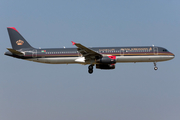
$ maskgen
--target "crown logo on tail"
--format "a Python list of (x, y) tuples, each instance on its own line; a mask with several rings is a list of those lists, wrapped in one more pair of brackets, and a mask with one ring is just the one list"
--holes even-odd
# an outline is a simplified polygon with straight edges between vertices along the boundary
[(16, 44), (19, 45), (23, 45), (24, 43), (24, 41), (20, 40), (16, 41)]

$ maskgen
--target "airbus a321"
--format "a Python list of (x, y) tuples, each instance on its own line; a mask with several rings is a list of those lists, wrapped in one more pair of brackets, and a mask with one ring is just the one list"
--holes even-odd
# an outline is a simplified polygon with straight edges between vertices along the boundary
[(127, 47), (94, 47), (90, 48), (83, 45), (79, 43), (76, 43), (72, 41), (72, 44), (76, 46), (78, 48), (43, 48), (39, 49), (32, 47), (14, 27), (8, 27), (7, 29), (8, 31), (12, 47), (13, 48), (7, 48), (8, 50), (5, 54), (5, 55), (21, 59), (26, 60), (43, 63), (52, 64), (79, 64), (88, 65), (89, 63), (88, 71), (91, 75), (93, 72), (93, 68), (95, 65), (97, 69), (104, 69), (108, 70), (111, 69), (115, 69), (115, 64), (118, 63), (135, 62), (133, 63), (140, 62), (150, 62), (154, 63), (154, 70), (157, 70), (158, 68), (156, 65), (157, 62), (165, 61), (173, 59), (175, 56), (174, 54), (170, 52), (166, 49), (162, 47), (153, 46)]

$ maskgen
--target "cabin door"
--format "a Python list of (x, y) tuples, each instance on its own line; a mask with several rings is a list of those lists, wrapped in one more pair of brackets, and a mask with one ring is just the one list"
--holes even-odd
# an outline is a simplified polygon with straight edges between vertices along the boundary
[(78, 56), (78, 57), (82, 57), (82, 54), (78, 51), (77, 50)]
[(35, 49), (33, 49), (32, 54), (32, 55), (33, 58), (37, 57), (37, 50)]
[(154, 55), (158, 55), (158, 47), (153, 47)]
[(120, 56), (124, 56), (124, 49), (122, 49), (124, 48), (120, 49)]

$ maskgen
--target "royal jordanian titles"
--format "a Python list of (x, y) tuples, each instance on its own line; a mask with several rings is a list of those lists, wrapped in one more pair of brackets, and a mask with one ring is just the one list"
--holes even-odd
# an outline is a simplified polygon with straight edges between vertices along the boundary
[(133, 63), (140, 62), (153, 62), (154, 64), (154, 70), (157, 70), (158, 68), (156, 65), (157, 62), (166, 61), (173, 59), (175, 56), (174, 54), (170, 52), (166, 49), (162, 47), (151, 46), (129, 47), (94, 47), (90, 48), (83, 45), (79, 43), (76, 43), (72, 41), (72, 44), (76, 46), (78, 48), (46, 48), (38, 49), (31, 46), (21, 35), (14, 27), (7, 27), (8, 31), (12, 47), (13, 48), (7, 48), (8, 50), (5, 54), (5, 55), (21, 59), (37, 62), (51, 64), (79, 64), (88, 65), (89, 63), (88, 71), (91, 75), (93, 72), (93, 68), (95, 65), (97, 69), (104, 69), (108, 70), (111, 69), (115, 69), (115, 64), (118, 63), (135, 62)]

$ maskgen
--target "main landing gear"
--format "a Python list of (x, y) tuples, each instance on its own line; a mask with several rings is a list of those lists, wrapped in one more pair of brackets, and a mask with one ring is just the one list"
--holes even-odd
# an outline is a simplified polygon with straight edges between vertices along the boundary
[(88, 70), (88, 71), (91, 75), (93, 72), (93, 65), (89, 65)]
[(156, 62), (154, 62), (154, 70), (157, 70), (159, 68), (156, 66)]

